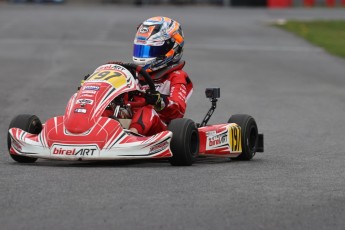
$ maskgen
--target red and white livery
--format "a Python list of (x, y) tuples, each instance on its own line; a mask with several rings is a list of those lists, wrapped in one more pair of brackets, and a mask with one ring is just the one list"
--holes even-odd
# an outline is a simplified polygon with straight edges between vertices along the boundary
[[(210, 110), (201, 124), (196, 124), (192, 120), (183, 118), (172, 120), (167, 131), (163, 131), (152, 136), (143, 136), (133, 133), (126, 129), (130, 120), (118, 119), (119, 111), (127, 110), (129, 115), (132, 106), (143, 106), (122, 100), (127, 92), (137, 92), (144, 93), (137, 83), (137, 75), (141, 73), (151, 90), (155, 90), (153, 82), (145, 70), (134, 64), (107, 64), (99, 67), (87, 79), (80, 88), (70, 99), (63, 116), (54, 117), (41, 124), (40, 120), (34, 115), (23, 114), (15, 117), (11, 122), (8, 133), (8, 147), (10, 155), (15, 161), (23, 163), (35, 162), (38, 158), (60, 160), (106, 160), (129, 159), (158, 158), (169, 158), (171, 165), (192, 165), (197, 155), (227, 157), (250, 160), (257, 151), (263, 151), (263, 135), (258, 133), (255, 121), (250, 115), (235, 115), (230, 118), (228, 123), (215, 125), (205, 125), (215, 109), (216, 98), (220, 95), (215, 95), (207, 88), (206, 95), (212, 100), (213, 106)], [(113, 106), (115, 111), (114, 115), (110, 117), (101, 116), (108, 106)]]

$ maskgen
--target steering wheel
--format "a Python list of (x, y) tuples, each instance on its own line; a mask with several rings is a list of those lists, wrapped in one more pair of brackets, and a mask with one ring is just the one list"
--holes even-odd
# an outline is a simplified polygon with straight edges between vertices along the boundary
[[(140, 66), (133, 63), (122, 63), (118, 64), (120, 65), (126, 68), (126, 69), (133, 70), (138, 73), (142, 75), (144, 78), (145, 82), (149, 85), (150, 91), (155, 91), (155, 86), (153, 82), (153, 81), (148, 73)], [(136, 76), (133, 77), (137, 78)]]
[[(118, 63), (118, 65), (120, 65), (129, 70), (132, 70), (142, 75), (145, 81), (149, 86), (149, 90), (152, 92), (154, 92), (156, 90), (153, 81), (148, 73), (140, 66), (133, 63)], [(147, 104), (144, 100), (143, 102), (139, 101), (140, 102), (128, 102), (131, 106), (132, 107), (141, 107), (147, 105)], [(137, 78), (136, 76), (133, 77)]]

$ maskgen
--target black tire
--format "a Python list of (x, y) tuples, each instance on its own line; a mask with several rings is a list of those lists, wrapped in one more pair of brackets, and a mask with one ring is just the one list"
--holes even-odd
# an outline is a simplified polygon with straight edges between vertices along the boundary
[(231, 158), (231, 159), (236, 160), (240, 160), (247, 161), (251, 160), (254, 156), (256, 152), (258, 143), (258, 130), (257, 125), (254, 119), (254, 118), (249, 115), (243, 114), (235, 114), (237, 115), (232, 115), (228, 121), (228, 123), (234, 123), (238, 124), (241, 128), (242, 138), (242, 152), (239, 156), (235, 158)]
[(189, 119), (182, 118), (178, 119), (172, 120), (167, 129), (174, 133), (171, 142), (171, 148), (173, 155), (169, 160), (170, 164), (176, 166), (189, 166), (193, 164), (198, 154), (199, 150), (199, 137), (198, 130), (194, 122)]
[[(38, 134), (42, 131), (42, 126), (41, 122), (38, 117), (34, 115), (24, 114), (20, 114), (13, 118), (9, 126), (9, 130), (11, 128), (19, 128), (29, 133), (34, 134)], [(10, 153), (11, 158), (16, 161), (20, 163), (34, 163), (37, 159), (38, 158), (25, 157), (27, 156), (14, 155)], [(11, 140), (10, 135), (8, 132), (7, 138), (8, 150), (10, 150), (11, 144)]]

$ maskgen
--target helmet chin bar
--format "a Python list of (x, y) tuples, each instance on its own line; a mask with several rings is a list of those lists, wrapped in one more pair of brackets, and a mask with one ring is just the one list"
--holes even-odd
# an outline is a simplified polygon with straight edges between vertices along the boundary
[(144, 68), (146, 66), (149, 64), (153, 63), (154, 62), (156, 58), (138, 58), (133, 56), (133, 61), (135, 64), (140, 66)]
[[(167, 66), (167, 65), (168, 64), (163, 62), (168, 58), (164, 55), (161, 55), (161, 56), (154, 58), (138, 58), (133, 56), (133, 62), (137, 65), (141, 66), (142, 67), (146, 70), (146, 69), (150, 69), (151, 71), (155, 71), (159, 69), (163, 68)], [(161, 64), (159, 67), (154, 67), (158, 64)], [(162, 64), (161, 63), (162, 61)]]

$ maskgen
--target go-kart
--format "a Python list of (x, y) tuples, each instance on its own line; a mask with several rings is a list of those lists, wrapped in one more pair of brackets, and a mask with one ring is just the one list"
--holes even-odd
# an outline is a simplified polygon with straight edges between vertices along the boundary
[[(129, 63), (120, 64), (108, 64), (98, 67), (92, 75), (88, 77), (80, 88), (70, 99), (63, 116), (57, 116), (47, 120), (43, 125), (36, 115), (22, 114), (14, 117), (9, 125), (8, 138), (8, 148), (11, 158), (20, 163), (33, 163), (39, 158), (57, 160), (110, 160), (160, 158), (167, 158), (172, 165), (192, 165), (198, 156), (226, 157), (238, 160), (251, 160), (256, 152), (263, 152), (263, 134), (258, 134), (257, 124), (251, 116), (238, 114), (231, 116), (227, 123), (214, 125), (206, 125), (216, 108), (217, 99), (220, 95), (219, 88), (206, 89), (206, 97), (211, 99), (212, 106), (201, 123), (196, 123), (190, 119), (184, 118), (172, 120), (168, 126), (168, 130), (156, 134), (152, 136), (144, 136), (131, 132), (128, 128), (131, 118), (119, 119), (119, 112), (125, 110), (130, 112), (132, 108), (144, 106), (142, 102), (125, 101), (123, 95), (133, 92), (148, 93), (156, 90), (154, 83), (146, 71), (139, 66)], [(142, 77), (149, 87), (149, 91), (144, 91), (138, 85), (138, 75)], [(101, 115), (110, 105), (114, 105), (114, 115), (107, 117)]]

